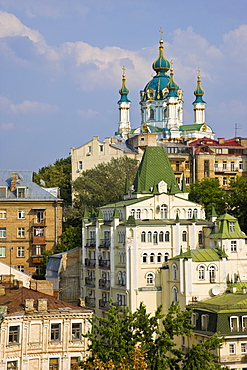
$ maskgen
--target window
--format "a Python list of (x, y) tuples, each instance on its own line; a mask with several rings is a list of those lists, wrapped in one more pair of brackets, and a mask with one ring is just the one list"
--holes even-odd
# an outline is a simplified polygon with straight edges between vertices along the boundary
[(210, 283), (215, 283), (216, 279), (216, 270), (215, 266), (210, 266), (209, 269), (209, 277)]
[(225, 177), (223, 177), (223, 186), (227, 186), (227, 178)]
[(92, 151), (92, 147), (90, 146), (88, 146), (88, 153), (91, 153)]
[(17, 230), (17, 237), (20, 238), (24, 238), (25, 236), (25, 228), (23, 227), (18, 227)]
[(49, 360), (49, 370), (59, 370), (59, 359), (57, 358), (53, 358)]
[(190, 177), (185, 177), (185, 182), (186, 184), (190, 184)]
[(78, 163), (78, 169), (80, 172), (83, 168), (83, 163), (84, 162), (80, 161)]
[(240, 161), (239, 164), (239, 169), (242, 170), (243, 170), (243, 161)]
[(17, 198), (25, 198), (26, 189), (24, 188), (17, 188)]
[(37, 210), (36, 213), (36, 222), (38, 223), (42, 223), (44, 220), (44, 211), (42, 210)]
[(198, 216), (198, 209), (195, 208), (194, 211), (194, 218), (196, 218), (197, 220)]
[(141, 242), (146, 242), (146, 233), (144, 230), (141, 234)]
[(209, 177), (209, 160), (204, 160), (204, 177)]
[(229, 222), (229, 230), (231, 233), (235, 232), (235, 222)]
[(72, 370), (76, 369), (75, 370), (79, 368), (78, 365), (80, 361), (80, 357), (71, 357), (70, 364), (70, 369)]
[(117, 294), (116, 299), (117, 297), (117, 303), (118, 307), (122, 307), (126, 306), (126, 295), (124, 294)]
[(231, 162), (231, 171), (234, 171), (235, 169), (235, 163), (233, 162)]
[(51, 331), (50, 335), (51, 333), (50, 337), (51, 341), (60, 341), (60, 324), (51, 324)]
[(20, 219), (25, 219), (25, 209), (18, 209), (17, 218)]
[(155, 255), (152, 251), (152, 253), (150, 253), (150, 263), (154, 263), (155, 262), (154, 257), (155, 259)]
[(153, 242), (154, 244), (158, 244), (158, 233), (155, 231), (153, 234)]
[(169, 231), (166, 231), (165, 234), (165, 242), (169, 242), (170, 240), (170, 235)]
[(34, 228), (34, 236), (41, 237), (45, 236), (44, 235), (44, 229), (42, 228)]
[(185, 161), (185, 170), (189, 170), (190, 168), (189, 161)]
[(201, 280), (205, 280), (205, 267), (202, 265), (200, 265), (198, 269), (198, 279)]
[(162, 219), (166, 219), (168, 216), (168, 209), (167, 205), (163, 204), (162, 204), (160, 208), (161, 212), (161, 217)]
[(7, 370), (18, 370), (18, 362), (16, 359), (15, 361), (11, 361), (7, 362)]
[(231, 252), (237, 252), (237, 241), (236, 240), (232, 240), (231, 243)]
[(143, 253), (142, 256), (142, 261), (143, 263), (147, 263), (147, 253)]
[(9, 341), (8, 339), (9, 344), (17, 344), (19, 343), (20, 333), (20, 327), (18, 326), (10, 326), (9, 329)]
[(147, 235), (148, 236), (148, 240), (146, 241), (151, 242), (152, 242), (152, 234), (150, 230)]
[(187, 217), (188, 219), (192, 219), (192, 210), (190, 207), (188, 210)]
[(178, 268), (177, 270), (177, 266), (178, 265), (174, 264), (172, 266), (172, 278), (173, 280), (177, 280), (177, 272)]
[(24, 265), (18, 265), (17, 267), (18, 271), (23, 272), (24, 272), (24, 269), (25, 271)]
[(157, 255), (157, 263), (161, 263), (162, 261), (162, 253), (159, 252)]
[(208, 315), (201, 315), (201, 329), (203, 330), (207, 330), (208, 319)]
[(178, 161), (176, 161), (176, 172), (179, 172), (180, 168), (180, 162)]
[(167, 262), (169, 258), (169, 253), (167, 252), (165, 252), (164, 257), (164, 261)]
[(149, 113), (149, 119), (152, 120), (154, 119), (154, 112), (153, 108), (150, 108)]
[(197, 314), (196, 313), (192, 313), (191, 318), (191, 325), (196, 326), (197, 316)]
[(242, 316), (242, 331), (246, 331), (247, 327), (247, 316)]
[(176, 302), (178, 301), (178, 290), (176, 286), (175, 285), (172, 289), (172, 291), (173, 301)]
[(149, 285), (154, 285), (154, 274), (151, 272), (150, 272), (146, 274), (146, 284)]
[(222, 148), (217, 148), (216, 151), (217, 154), (222, 154)]
[(19, 247), (17, 247), (17, 257), (24, 257), (25, 255), (25, 247), (21, 246)]
[(7, 217), (7, 213), (6, 209), (0, 209), (0, 219), (6, 219)]
[(82, 336), (81, 325), (80, 323), (72, 323), (72, 338), (73, 342), (75, 340), (81, 340)]
[(235, 348), (235, 343), (230, 343), (229, 346), (229, 354), (235, 354), (236, 349)]
[(43, 246), (39, 244), (38, 244), (34, 246), (33, 250), (33, 254), (36, 256), (41, 256), (43, 252)]
[(6, 228), (4, 227), (0, 227), (0, 238), (6, 238)]
[(218, 169), (218, 161), (215, 161), (214, 165), (215, 169)]
[(185, 242), (187, 241), (187, 233), (188, 232), (184, 231), (182, 233), (182, 241)]
[(223, 170), (226, 170), (227, 168), (227, 161), (223, 161)]
[(247, 353), (247, 343), (241, 343), (241, 353)]
[(231, 316), (230, 319), (230, 327), (231, 331), (239, 331), (239, 317), (237, 316)]
[(159, 242), (164, 242), (164, 233), (162, 230), (159, 234)]
[(99, 151), (102, 152), (104, 151), (104, 146), (103, 145), (99, 145)]
[(199, 231), (198, 236), (198, 242), (199, 244), (203, 244), (203, 232), (201, 231)]
[(136, 214), (136, 219), (141, 219), (141, 210), (139, 209), (137, 209)]
[(0, 198), (6, 198), (6, 188), (4, 187), (0, 187)]
[(6, 247), (5, 246), (1, 246), (0, 249), (0, 257), (6, 257)]

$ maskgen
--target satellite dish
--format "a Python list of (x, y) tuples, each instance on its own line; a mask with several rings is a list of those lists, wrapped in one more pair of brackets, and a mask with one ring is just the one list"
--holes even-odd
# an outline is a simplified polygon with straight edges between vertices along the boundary
[(212, 290), (212, 294), (215, 296), (219, 294), (220, 292), (220, 287), (221, 286), (217, 285), (213, 287)]

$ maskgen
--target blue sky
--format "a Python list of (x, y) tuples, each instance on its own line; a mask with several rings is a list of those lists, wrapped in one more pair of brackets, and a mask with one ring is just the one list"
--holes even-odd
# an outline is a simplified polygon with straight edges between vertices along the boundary
[(18, 170), (28, 169), (36, 171), (40, 168), (69, 155), (70, 147), (79, 147), (97, 134), (102, 141), (105, 137), (113, 136), (118, 127), (118, 91), (121, 85), (122, 66), (126, 66), (127, 85), (130, 90), (129, 97), (131, 101), (131, 126), (134, 128), (140, 126), (139, 94), (154, 73), (151, 66), (158, 54), (159, 30), (162, 26), (166, 58), (173, 61), (175, 79), (184, 92), (184, 123), (193, 123), (193, 92), (196, 86), (197, 68), (201, 69), (202, 86), (205, 91), (204, 99), (207, 103), (206, 114), (206, 121), (216, 134), (215, 138), (222, 137), (229, 138), (234, 136), (236, 123), (238, 136), (247, 137), (247, 96), (246, 92), (247, 80), (247, 0), (178, 0), (174, 1), (160, 0), (87, 0), (0, 0), (0, 168)]

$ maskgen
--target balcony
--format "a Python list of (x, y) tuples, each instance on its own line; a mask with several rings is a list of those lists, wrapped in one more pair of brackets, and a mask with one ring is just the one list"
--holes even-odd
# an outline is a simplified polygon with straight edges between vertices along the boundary
[(107, 269), (110, 269), (110, 260), (99, 259), (99, 267)]
[(33, 263), (38, 264), (40, 263), (43, 256), (43, 252), (45, 249), (44, 247), (38, 246), (34, 246), (32, 252), (32, 257), (31, 255), (32, 261)]
[(111, 243), (109, 239), (101, 239), (100, 242), (99, 248), (105, 248), (109, 249), (110, 247), (110, 243)]
[(85, 285), (91, 287), (95, 287), (95, 278), (91, 278), (87, 277), (85, 279)]
[(119, 286), (126, 286), (126, 282), (122, 280), (117, 280), (117, 281), (116, 285)]
[(116, 307), (118, 309), (120, 309), (121, 308), (123, 312), (124, 310), (124, 309), (126, 306), (126, 302), (115, 302), (111, 304)]
[(46, 226), (46, 219), (44, 218), (36, 218), (35, 216), (35, 218), (31, 220), (31, 226), (44, 226), (42, 227)]
[(95, 267), (96, 263), (96, 261), (97, 260), (93, 259), (86, 258), (85, 261), (85, 266), (89, 267), (93, 267), (91, 268)]
[(102, 279), (100, 279), (99, 282), (99, 288), (102, 289), (109, 290), (110, 288), (110, 280)]
[(96, 240), (94, 239), (88, 239), (87, 238), (85, 247), (88, 248), (95, 248), (96, 246)]
[(94, 298), (87, 296), (85, 298), (85, 305), (89, 307), (95, 307), (95, 298)]
[(100, 299), (99, 302), (99, 308), (103, 310), (109, 310), (110, 302), (105, 299)]
[(46, 243), (45, 232), (45, 228), (43, 227), (34, 227), (32, 231), (32, 243), (35, 244), (44, 244)]

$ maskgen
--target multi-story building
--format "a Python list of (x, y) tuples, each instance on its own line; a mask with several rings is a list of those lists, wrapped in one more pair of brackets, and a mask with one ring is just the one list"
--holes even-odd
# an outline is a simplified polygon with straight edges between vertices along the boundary
[(39, 274), (40, 270), (40, 261), (44, 250), (50, 250), (54, 249), (58, 241), (58, 237), (62, 232), (62, 201), (58, 196), (58, 189), (48, 189), (40, 187), (32, 181), (32, 171), (22, 171), (18, 172), (1, 170), (0, 173), (0, 261), (17, 268), (20, 271), (32, 274)]
[(0, 311), (1, 315), (0, 356), (0, 370), (66, 370), (71, 369), (81, 360), (83, 360), (89, 356), (87, 348), (87, 339), (81, 335), (87, 332), (90, 327), (88, 319), (92, 318), (92, 311), (90, 310), (61, 301), (54, 297), (34, 290), (25, 288), (21, 286), (21, 281), (18, 286), (10, 288), (0, 284)]

